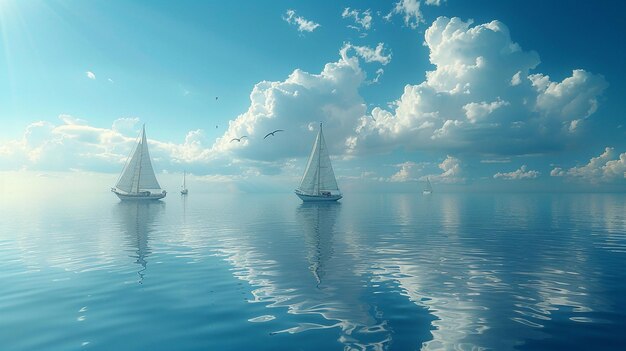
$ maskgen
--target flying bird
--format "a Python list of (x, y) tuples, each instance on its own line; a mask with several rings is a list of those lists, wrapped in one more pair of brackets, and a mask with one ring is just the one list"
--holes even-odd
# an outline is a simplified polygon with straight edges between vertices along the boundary
[(215, 100), (218, 100), (218, 97), (216, 95)]
[(244, 135), (245, 136), (242, 136), (238, 138), (234, 138), (230, 140), (230, 142), (237, 141), (237, 142), (241, 142), (242, 138), (243, 139), (248, 137)]
[(269, 136), (271, 136), (269, 135), (275, 136), (276, 131), (277, 132), (281, 132), (285, 130), (277, 129), (279, 130), (276, 130), (265, 135), (264, 139), (265, 139)]

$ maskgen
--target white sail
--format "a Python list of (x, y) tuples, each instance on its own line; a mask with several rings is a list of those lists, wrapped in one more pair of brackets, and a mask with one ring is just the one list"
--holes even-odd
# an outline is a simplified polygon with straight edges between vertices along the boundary
[(130, 193), (133, 187), (135, 175), (139, 166), (139, 160), (141, 152), (140, 149), (140, 144), (138, 143), (135, 147), (133, 151), (132, 155), (129, 160), (126, 164), (120, 177), (115, 187), (126, 192)]
[(141, 139), (133, 151), (132, 155), (127, 163), (117, 184), (116, 183), (116, 188), (128, 193), (139, 193), (140, 191), (153, 190), (161, 190), (160, 186), (157, 180), (152, 166), (148, 149), (147, 140), (144, 127), (142, 131)]
[(320, 128), (308, 161), (306, 169), (298, 190), (302, 193), (310, 195), (319, 195), (325, 192), (337, 193), (339, 191), (327, 148), (323, 135), (322, 126), (320, 123)]
[(186, 187), (186, 173), (184, 170), (183, 175), (183, 181), (181, 187), (181, 191), (180, 191), (182, 195), (187, 195), (188, 193), (188, 189)]
[(426, 184), (423, 191), (423, 194), (431, 194), (433, 190), (430, 182), (428, 177), (427, 176)]

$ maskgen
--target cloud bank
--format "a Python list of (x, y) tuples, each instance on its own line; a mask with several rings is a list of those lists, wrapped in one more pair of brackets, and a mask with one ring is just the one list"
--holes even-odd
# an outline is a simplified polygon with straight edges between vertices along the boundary
[[(202, 129), (189, 131), (182, 142), (177, 143), (150, 139), (151, 152), (159, 168), (180, 169), (181, 165), (198, 165), (220, 174), (273, 174), (294, 172), (298, 158), (308, 155), (320, 122), (324, 122), (326, 139), (332, 156), (344, 159), (388, 153), (396, 150), (429, 151), (446, 157), (438, 166), (441, 172), (428, 174), (425, 164), (410, 162), (399, 165), (399, 172), (384, 180), (397, 181), (422, 180), (428, 176), (435, 182), (462, 183), (470, 177), (462, 168), (464, 155), (485, 156), (485, 162), (509, 162), (513, 156), (561, 151), (584, 136), (586, 119), (594, 117), (608, 84), (602, 76), (578, 68), (560, 81), (535, 71), (540, 63), (539, 55), (532, 51), (526, 51), (513, 41), (506, 26), (498, 21), (476, 25), (458, 18), (439, 17), (426, 31), (424, 45), (429, 49), (429, 58), (434, 67), (420, 84), (406, 84), (401, 95), (386, 108), (376, 107), (369, 112), (359, 89), (378, 80), (383, 71), (381, 67), (392, 63), (391, 51), (382, 42), (373, 47), (345, 43), (336, 61), (327, 63), (318, 74), (296, 69), (282, 81), (259, 81), (250, 92), (250, 103), (245, 112), (231, 120), (224, 134), (213, 141), (206, 140)], [(73, 168), (96, 170), (119, 170), (132, 146), (138, 129), (138, 118), (119, 118), (108, 128), (94, 127), (72, 116), (62, 115), (58, 122), (34, 122), (27, 127), (22, 138), (0, 144), (0, 156), (6, 169), (28, 167), (57, 170)], [(591, 165), (553, 170), (550, 175), (587, 179), (623, 178), (624, 153), (615, 159), (603, 155)], [(512, 172), (500, 172), (493, 176), (497, 179), (525, 179), (538, 177), (539, 173), (522, 167)], [(320, 25), (297, 16), (290, 9), (284, 20), (299, 27), (299, 31), (312, 31)], [(413, 1), (402, 1), (395, 4), (414, 21), (418, 20)], [(264, 140), (264, 135), (277, 128), (286, 131)], [(230, 141), (243, 135), (249, 138), (236, 143)], [(364, 63), (373, 63), (372, 74)]]
[(540, 174), (540, 172), (533, 170), (527, 170), (527, 165), (522, 165), (520, 168), (514, 171), (505, 173), (500, 172), (496, 173), (493, 177), (494, 179), (513, 180), (532, 179), (536, 179)]
[[(212, 148), (216, 153), (227, 153), (237, 158), (264, 161), (273, 161), (305, 156), (309, 152), (320, 122), (326, 125), (325, 133), (328, 146), (333, 155), (342, 154), (345, 147), (344, 140), (353, 132), (360, 117), (366, 114), (366, 105), (358, 90), (365, 82), (366, 74), (360, 66), (358, 57), (350, 56), (348, 51), (353, 49), (360, 56), (367, 60), (387, 62), (391, 57), (382, 57), (383, 48), (382, 44), (375, 49), (353, 46), (348, 43), (340, 52), (340, 60), (326, 64), (319, 74), (308, 73), (298, 69), (294, 70), (285, 81), (264, 81), (256, 84), (250, 96), (250, 105), (247, 111), (231, 121), (225, 134), (216, 141)], [(263, 139), (264, 134), (277, 129), (286, 130), (274, 137)], [(239, 143), (231, 143), (230, 139), (246, 134), (249, 138)]]
[(416, 85), (407, 84), (401, 97), (394, 102), (392, 110), (376, 107), (371, 112), (371, 116), (362, 116), (354, 134), (346, 140), (347, 152), (356, 155), (374, 151), (387, 152), (401, 147), (412, 150), (437, 150), (450, 153), (475, 153), (491, 155), (520, 155), (561, 150), (579, 137), (579, 130), (585, 119), (590, 117), (597, 110), (599, 98), (608, 85), (604, 78), (581, 69), (572, 71), (572, 75), (559, 82), (552, 81), (549, 76), (539, 73), (529, 74), (540, 64), (539, 55), (532, 51), (525, 51), (512, 40), (507, 27), (498, 21), (472, 26), (472, 22), (454, 18), (439, 17), (426, 31), (425, 44), (430, 51), (430, 61), (436, 69), (426, 73), (426, 80)]
[[(371, 62), (376, 65), (388, 63), (391, 58), (381, 42), (376, 48), (347, 44), (340, 50), (338, 60), (325, 65), (320, 73), (308, 73), (296, 68), (284, 81), (263, 81), (256, 84), (250, 95), (250, 104), (247, 111), (230, 121), (225, 133), (213, 142), (207, 141), (201, 129), (189, 131), (182, 143), (169, 142), (149, 139), (151, 153), (159, 169), (178, 168), (182, 165), (199, 165), (223, 174), (276, 174), (294, 169), (294, 158), (306, 156), (309, 152), (320, 122), (326, 123), (325, 135), (332, 155), (342, 155), (345, 148), (344, 143), (347, 136), (352, 134), (360, 117), (366, 114), (366, 105), (358, 90), (366, 81), (367, 73), (360, 67), (360, 60)], [(92, 127), (87, 122), (63, 114), (58, 122), (36, 122), (29, 125), (22, 139), (0, 145), (0, 157), (10, 160), (13, 167), (25, 159), (23, 166), (35, 169), (64, 169), (73, 168), (110, 171), (119, 168), (126, 158), (133, 144), (138, 128), (136, 118), (123, 118), (116, 120), (110, 128)], [(285, 130), (273, 137), (263, 139), (264, 134), (277, 129)], [(243, 135), (249, 136), (240, 142), (230, 141)]]
[(427, 163), (417, 163), (408, 161), (394, 166), (401, 168), (396, 173), (391, 176), (388, 180), (392, 182), (425, 181), (427, 178), (433, 182), (442, 183), (447, 183), (451, 184), (456, 183), (463, 183), (467, 179), (463, 177), (463, 173), (461, 161), (458, 158), (448, 155), (442, 162), (437, 165), (441, 172), (442, 173), (428, 174), (427, 171), (429, 164)]
[[(93, 127), (84, 120), (68, 115), (60, 115), (58, 123), (42, 121), (33, 122), (27, 126), (22, 138), (0, 144), (0, 158), (3, 171), (22, 168), (40, 170), (63, 171), (73, 169), (110, 172), (120, 171), (130, 152), (136, 143), (140, 127), (138, 118), (120, 118), (115, 120), (110, 128)], [(188, 132), (182, 144), (148, 139), (151, 155), (159, 169), (170, 169), (184, 163), (207, 162), (215, 158), (210, 149), (203, 145), (204, 140), (202, 130)], [(149, 127), (146, 134), (150, 135)]]
[(626, 179), (626, 152), (616, 155), (614, 148), (606, 147), (603, 153), (596, 157), (591, 158), (587, 164), (566, 169), (558, 167), (552, 169), (550, 175), (554, 177), (561, 177), (576, 178), (588, 180), (594, 183), (603, 182), (609, 182), (621, 179)]

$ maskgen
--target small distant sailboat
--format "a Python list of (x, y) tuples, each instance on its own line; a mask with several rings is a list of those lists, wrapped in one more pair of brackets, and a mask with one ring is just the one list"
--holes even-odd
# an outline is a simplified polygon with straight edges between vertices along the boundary
[(309, 158), (306, 169), (300, 184), (299, 188), (294, 191), (296, 195), (305, 202), (314, 201), (337, 201), (343, 197), (338, 187), (322, 131), (322, 125), (320, 122), (320, 128), (318, 133)]
[(187, 195), (188, 193), (188, 189), (186, 187), (186, 173), (184, 170), (183, 177), (183, 182), (181, 186), (181, 191), (179, 192), (183, 195)]
[(145, 130), (145, 124), (142, 129), (140, 140), (129, 157), (115, 187), (110, 189), (122, 200), (157, 200), (166, 197), (166, 191), (161, 189), (154, 172), (150, 158)]
[(430, 182), (428, 177), (427, 176), (426, 183), (426, 184), (423, 190), (423, 194), (425, 195), (429, 195), (432, 194), (433, 191), (432, 186)]

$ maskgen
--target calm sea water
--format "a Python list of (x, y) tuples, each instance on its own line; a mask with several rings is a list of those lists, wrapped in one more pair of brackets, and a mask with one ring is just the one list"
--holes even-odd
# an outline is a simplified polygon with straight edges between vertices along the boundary
[(109, 193), (84, 198), (28, 199), (17, 202), (0, 200), (0, 350), (463, 350), (482, 349), (505, 350), (625, 350), (626, 344), (626, 196), (607, 194), (545, 195), (432, 194), (349, 195), (338, 204), (303, 204), (292, 194), (262, 195), (203, 195), (191, 193), (186, 199), (172, 193), (161, 203), (121, 203)]

